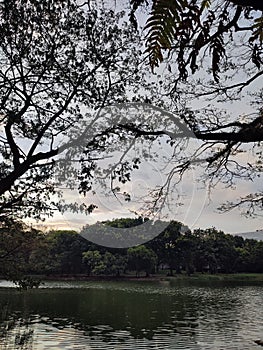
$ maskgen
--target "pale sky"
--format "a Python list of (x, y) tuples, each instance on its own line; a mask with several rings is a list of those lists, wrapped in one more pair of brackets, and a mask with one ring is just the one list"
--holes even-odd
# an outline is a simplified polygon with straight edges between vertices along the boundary
[[(218, 229), (222, 230), (226, 233), (233, 233), (252, 232), (262, 228), (262, 217), (251, 218), (242, 217), (237, 209), (226, 213), (220, 213), (216, 210), (221, 200), (225, 200), (228, 190), (217, 190), (212, 197), (216, 197), (216, 200), (209, 200), (205, 192), (201, 190), (194, 198), (191, 206), (185, 205), (179, 208), (178, 212), (171, 216), (171, 219), (182, 222), (191, 229), (200, 228), (206, 228), (214, 226)], [(85, 217), (84, 215), (78, 214), (67, 213), (63, 215), (58, 213), (52, 218), (46, 220), (43, 224), (45, 226), (56, 229), (69, 229), (78, 230), (85, 224), (92, 224), (98, 221), (109, 220), (124, 217), (134, 217), (134, 215), (126, 208), (120, 205), (114, 197), (111, 201), (111, 208), (107, 205), (101, 206), (91, 214)]]
[[(168, 219), (180, 221), (191, 229), (200, 228), (207, 228), (213, 226), (227, 233), (233, 233), (252, 232), (263, 228), (262, 217), (251, 218), (243, 217), (238, 209), (223, 213), (218, 212), (218, 208), (225, 200), (234, 200), (241, 194), (246, 194), (259, 189), (261, 183), (259, 178), (258, 183), (246, 182), (248, 181), (239, 182), (237, 188), (233, 190), (222, 186), (217, 186), (209, 195), (208, 188), (204, 185), (197, 181), (198, 175), (191, 171), (177, 187), (179, 195), (179, 200), (177, 200), (177, 194), (172, 195), (173, 200), (170, 208), (165, 207), (165, 211), (168, 215)], [(78, 230), (85, 224), (92, 224), (101, 221), (114, 219), (124, 217), (134, 217), (133, 211), (137, 211), (141, 205), (138, 202), (138, 197), (146, 195), (146, 188), (159, 183), (162, 177), (156, 170), (156, 164), (145, 164), (140, 170), (133, 174), (131, 183), (127, 183), (124, 188), (131, 194), (132, 202), (124, 202), (120, 196), (121, 203), (112, 195), (108, 198), (98, 187), (95, 195), (89, 195), (84, 199), (76, 192), (67, 193), (65, 198), (69, 198), (74, 201), (97, 204), (98, 208), (93, 213), (87, 216), (83, 214), (69, 213), (69, 212), (62, 214), (56, 213), (54, 217), (45, 221), (44, 224), (55, 229), (63, 228)], [(184, 205), (177, 206), (178, 201)]]

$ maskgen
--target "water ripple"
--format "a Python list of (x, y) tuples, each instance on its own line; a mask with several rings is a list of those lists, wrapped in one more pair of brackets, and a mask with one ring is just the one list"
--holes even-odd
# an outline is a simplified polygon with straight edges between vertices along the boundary
[(2, 312), (2, 316), (0, 320), (0, 350), (76, 350), (137, 350), (141, 349), (184, 350), (251, 350), (259, 349), (253, 340), (263, 338), (263, 286), (214, 287), (157, 285), (149, 283), (143, 284), (112, 283), (108, 284), (96, 282), (85, 284), (85, 288), (78, 288), (73, 282), (74, 288), (45, 288), (27, 293), (21, 293), (14, 290), (0, 290), (0, 305)]

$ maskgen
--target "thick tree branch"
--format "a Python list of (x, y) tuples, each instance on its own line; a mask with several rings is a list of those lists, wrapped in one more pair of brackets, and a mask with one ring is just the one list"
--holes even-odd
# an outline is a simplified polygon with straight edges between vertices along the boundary
[(18, 147), (14, 140), (13, 135), (11, 129), (13, 124), (9, 116), (9, 119), (6, 125), (5, 126), (5, 130), (7, 141), (10, 147), (13, 157), (13, 162), (14, 168), (17, 168), (20, 164), (20, 159), (19, 161), (20, 155), (19, 149)]

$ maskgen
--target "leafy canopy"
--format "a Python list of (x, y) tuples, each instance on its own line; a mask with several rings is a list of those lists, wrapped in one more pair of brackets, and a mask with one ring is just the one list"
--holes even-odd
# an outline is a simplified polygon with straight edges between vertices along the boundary
[(78, 135), (88, 129), (90, 137), (87, 152), (89, 156), (84, 157), (88, 165), (79, 176), (80, 190), (84, 192), (90, 189), (89, 176), (94, 168), (94, 158), (98, 160), (99, 152), (106, 149), (109, 124), (105, 121), (97, 125), (94, 113), (109, 104), (127, 101), (126, 88), (132, 89), (139, 82), (138, 71), (139, 61), (137, 39), (129, 25), (124, 22), (122, 13), (115, 13), (111, 10), (104, 9), (94, 2), (88, 6), (79, 6), (77, 1), (63, 1), (12, 0), (0, 2), (0, 29), (2, 34), (0, 40), (0, 98), (1, 102), (0, 131), (0, 219), (7, 216), (40, 218), (44, 215), (49, 215), (55, 210), (69, 209), (90, 212), (94, 207), (72, 203), (68, 206), (55, 196), (62, 181), (56, 179), (54, 174), (60, 172), (65, 178), (64, 185), (71, 186), (76, 184), (76, 173), (59, 171), (58, 155), (68, 152), (68, 157), (74, 162), (73, 155), (70, 150)]

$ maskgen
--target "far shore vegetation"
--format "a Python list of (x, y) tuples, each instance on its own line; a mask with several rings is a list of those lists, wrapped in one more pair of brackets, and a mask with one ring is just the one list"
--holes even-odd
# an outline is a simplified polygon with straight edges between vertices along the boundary
[[(246, 280), (263, 281), (263, 242), (252, 239), (245, 239), (240, 236), (234, 236), (212, 228), (182, 232), (182, 222), (171, 221), (164, 231), (152, 240), (138, 246), (120, 249), (103, 247), (95, 244), (85, 239), (76, 231), (62, 230), (43, 232), (26, 226), (22, 223), (10, 221), (1, 227), (0, 244), (0, 275), (3, 279), (7, 279), (15, 282), (21, 287), (25, 289), (38, 286), (39, 280), (54, 279), (121, 279), (180, 279), (189, 278), (201, 280)], [(142, 219), (123, 218), (104, 222), (106, 226), (130, 228), (138, 225)]]

